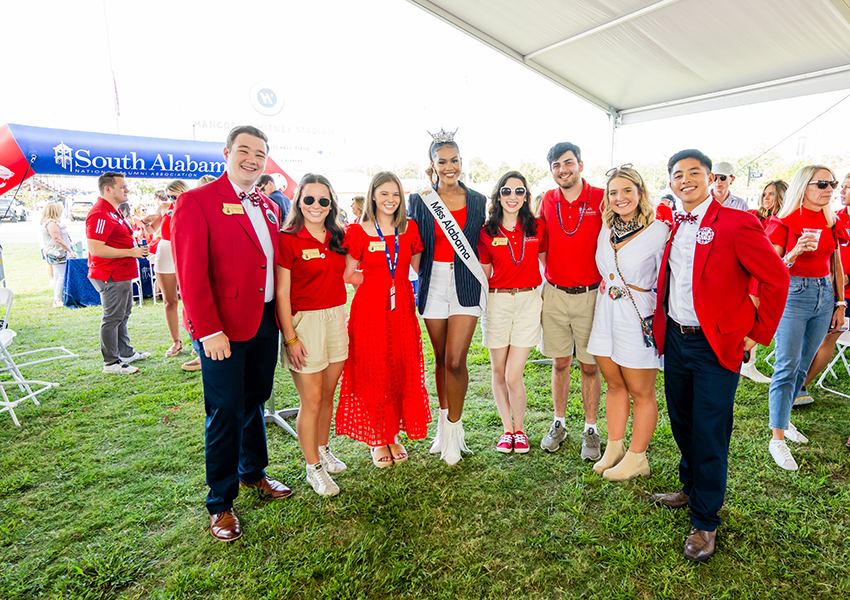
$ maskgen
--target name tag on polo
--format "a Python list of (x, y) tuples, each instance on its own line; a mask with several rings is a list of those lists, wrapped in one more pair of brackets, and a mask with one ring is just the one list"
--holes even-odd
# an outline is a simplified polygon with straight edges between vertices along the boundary
[(369, 250), (371, 252), (384, 251), (386, 248), (386, 243), (382, 241), (375, 241), (371, 242), (370, 241)]
[(244, 207), (240, 203), (235, 204), (231, 203), (223, 203), (222, 211), (225, 215), (244, 214)]
[(503, 237), (496, 237), (498, 238), (493, 238), (492, 242), (492, 246), (507, 246), (508, 244), (508, 239)]
[(302, 250), (302, 260), (309, 260), (322, 257), (321, 256), (320, 250), (315, 248), (310, 249), (306, 249)]

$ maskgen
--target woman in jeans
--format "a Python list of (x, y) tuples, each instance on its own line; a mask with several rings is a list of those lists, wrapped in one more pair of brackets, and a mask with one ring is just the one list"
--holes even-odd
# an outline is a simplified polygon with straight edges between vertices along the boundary
[(67, 261), (68, 258), (77, 258), (71, 247), (71, 239), (66, 228), (59, 223), (63, 207), (61, 203), (55, 202), (49, 202), (44, 209), (41, 224), (41, 232), (44, 245), (44, 254), (48, 263), (52, 265), (53, 307), (55, 308), (63, 306), (64, 281)]
[(786, 439), (800, 443), (809, 441), (790, 422), (791, 407), (802, 387), (815, 354), (828, 332), (838, 330), (843, 326), (845, 305), (840, 265), (835, 283), (838, 291), (838, 302), (830, 275), (831, 264), (840, 239), (847, 237), (830, 206), (832, 194), (838, 183), (832, 170), (822, 165), (809, 165), (801, 169), (791, 182), (781, 212), (768, 225), (767, 234), (783, 261), (789, 266), (791, 275), (787, 303), (775, 337), (776, 364), (769, 390), (770, 426), (774, 433), (768, 449), (776, 463), (785, 470), (797, 470), (798, 466), (786, 444)]

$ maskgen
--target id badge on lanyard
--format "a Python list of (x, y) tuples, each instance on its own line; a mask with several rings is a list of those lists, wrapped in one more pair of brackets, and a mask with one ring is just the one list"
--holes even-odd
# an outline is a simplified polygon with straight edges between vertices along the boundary
[(384, 244), (384, 250), (392, 281), (389, 292), (390, 308), (391, 312), (395, 310), (395, 283), (394, 276), (398, 261), (399, 249), (399, 239), (397, 226), (395, 229), (395, 251), (393, 259), (391, 261), (385, 239), (376, 220), (375, 222), (375, 227), (379, 237)]

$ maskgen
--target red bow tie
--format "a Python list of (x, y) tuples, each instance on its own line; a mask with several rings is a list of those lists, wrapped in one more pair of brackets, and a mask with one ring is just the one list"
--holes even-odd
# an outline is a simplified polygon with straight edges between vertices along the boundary
[(697, 216), (687, 212), (678, 212), (674, 214), (674, 219), (676, 223), (680, 223), (684, 222), (691, 223), (696, 223), (698, 219)]
[(243, 191), (239, 197), (241, 201), (245, 199), (249, 199), (254, 206), (260, 206), (262, 199), (260, 195), (256, 191), (252, 191), (250, 194)]

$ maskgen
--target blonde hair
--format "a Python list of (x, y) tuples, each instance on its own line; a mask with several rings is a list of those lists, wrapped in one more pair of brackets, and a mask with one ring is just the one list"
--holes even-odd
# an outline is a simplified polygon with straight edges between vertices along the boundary
[(364, 203), (362, 221), (375, 223), (377, 210), (376, 201), (374, 195), (378, 187), (387, 183), (393, 183), (397, 185), (400, 197), (400, 202), (394, 214), (393, 225), (402, 233), (406, 231), (407, 225), (407, 217), (403, 186), (397, 176), (393, 172), (384, 171), (375, 174), (370, 183)]
[(50, 220), (54, 220), (58, 222), (61, 217), (63, 205), (58, 202), (52, 201), (47, 203), (44, 207), (40, 224), (44, 224)]
[(178, 195), (187, 192), (189, 189), (188, 185), (183, 181), (178, 179), (170, 182), (166, 187), (166, 192), (174, 193)]
[[(832, 169), (824, 165), (806, 165), (797, 172), (789, 185), (788, 190), (785, 195), (785, 200), (781, 209), (777, 215), (780, 219), (788, 216), (801, 208), (807, 187), (816, 172), (822, 170), (826, 170), (832, 175), (833, 179), (837, 180)], [(825, 205), (822, 210), (829, 229), (833, 227), (837, 219), (830, 202)]]
[(214, 181), (217, 179), (215, 176), (207, 174), (200, 178), (198, 183), (198, 187), (205, 185)]
[(609, 200), (609, 189), (611, 181), (616, 178), (622, 178), (631, 182), (637, 186), (639, 194), (639, 198), (636, 218), (641, 227), (647, 226), (655, 220), (655, 209), (649, 195), (645, 184), (641, 176), (635, 169), (631, 168), (618, 168), (609, 177), (606, 183), (603, 205), (602, 217), (607, 227), (611, 228), (613, 224), (614, 218), (618, 214), (611, 208)]

